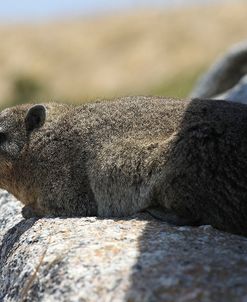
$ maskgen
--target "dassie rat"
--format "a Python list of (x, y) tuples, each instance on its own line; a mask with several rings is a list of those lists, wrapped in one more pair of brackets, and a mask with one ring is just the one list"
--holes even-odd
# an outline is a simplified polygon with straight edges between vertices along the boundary
[(153, 207), (158, 206), (168, 213), (175, 213), (178, 222), (192, 224), (210, 224), (219, 229), (247, 236), (247, 105), (209, 100), (174, 100), (155, 97), (127, 97), (111, 101), (104, 101), (78, 106), (58, 104), (21, 105), (3, 110), (0, 115), (0, 187), (9, 191), (24, 203), (23, 216), (27, 218), (34, 216), (41, 217), (45, 215), (75, 216), (123, 217)]

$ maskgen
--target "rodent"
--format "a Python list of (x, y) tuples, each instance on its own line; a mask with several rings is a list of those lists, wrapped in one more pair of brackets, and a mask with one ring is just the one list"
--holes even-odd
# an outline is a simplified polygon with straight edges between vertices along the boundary
[(18, 198), (24, 204), (23, 215), (26, 219), (33, 216), (42, 217), (47, 215), (70, 216), (125, 217), (141, 211), (158, 207), (165, 213), (174, 215), (182, 224), (209, 224), (221, 230), (247, 236), (247, 105), (214, 100), (177, 100), (158, 97), (126, 97), (108, 101), (101, 101), (77, 106), (54, 103), (20, 105), (3, 110), (0, 114), (0, 187), (7, 190)]

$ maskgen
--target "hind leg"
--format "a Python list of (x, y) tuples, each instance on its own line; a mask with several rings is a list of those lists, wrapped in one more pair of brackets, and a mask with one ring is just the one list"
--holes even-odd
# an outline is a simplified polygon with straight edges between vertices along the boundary
[(192, 218), (187, 218), (180, 216), (173, 211), (171, 210), (169, 210), (160, 206), (155, 206), (153, 207), (147, 208), (146, 211), (147, 212), (153, 217), (157, 219), (168, 223), (172, 225), (179, 226), (196, 226), (201, 225), (200, 221)]

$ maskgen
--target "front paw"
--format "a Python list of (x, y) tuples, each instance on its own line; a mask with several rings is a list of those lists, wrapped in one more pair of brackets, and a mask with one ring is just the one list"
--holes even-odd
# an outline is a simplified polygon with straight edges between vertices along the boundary
[(37, 217), (41, 217), (33, 210), (33, 208), (29, 206), (25, 206), (22, 208), (22, 212), (21, 212), (23, 217), (26, 219)]

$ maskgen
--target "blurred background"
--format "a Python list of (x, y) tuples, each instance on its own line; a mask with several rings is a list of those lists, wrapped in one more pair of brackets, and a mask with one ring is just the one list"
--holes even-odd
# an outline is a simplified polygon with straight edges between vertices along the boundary
[(222, 1), (212, 0), (157, 1), (153, 0), (88, 0), (84, 1), (68, 0), (39, 1), (25, 0), (0, 1), (0, 107), (4, 107), (25, 102), (40, 102), (55, 101), (79, 103), (98, 98), (108, 98), (124, 95), (162, 95), (180, 97), (188, 95), (198, 77), (231, 45), (247, 38), (247, 0), (226, 0)]

